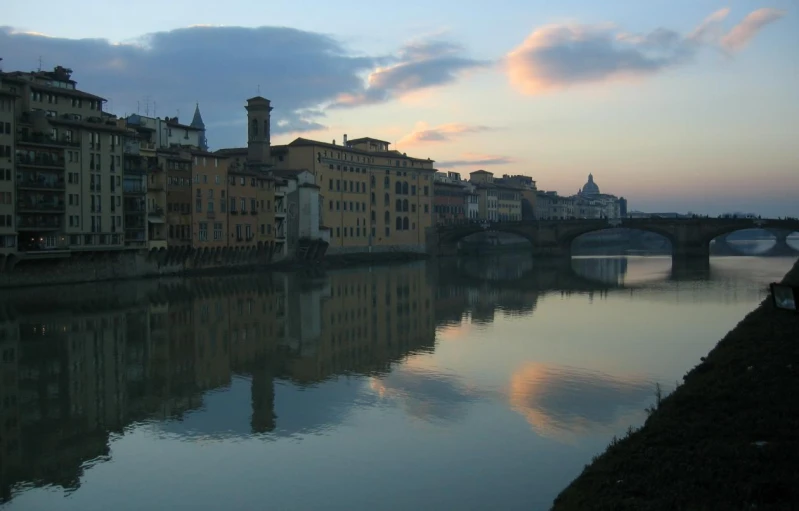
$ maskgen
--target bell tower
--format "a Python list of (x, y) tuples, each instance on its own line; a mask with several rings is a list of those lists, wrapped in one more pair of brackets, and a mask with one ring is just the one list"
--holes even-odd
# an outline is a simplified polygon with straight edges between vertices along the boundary
[(260, 96), (256, 96), (247, 100), (248, 134), (248, 159), (250, 163), (259, 164), (271, 164), (270, 132), (270, 120), (272, 107), (269, 100)]

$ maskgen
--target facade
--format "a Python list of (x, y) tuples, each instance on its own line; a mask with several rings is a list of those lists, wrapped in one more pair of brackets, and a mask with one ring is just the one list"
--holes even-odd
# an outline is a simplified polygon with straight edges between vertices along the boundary
[(191, 194), (193, 198), (192, 221), (192, 247), (197, 248), (213, 248), (226, 247), (228, 239), (227, 189), (228, 183), (228, 162), (226, 158), (199, 149), (191, 152), (192, 158), (192, 190)]
[(531, 177), (522, 175), (503, 175), (502, 183), (518, 190), (520, 194), (521, 206), (521, 219), (526, 220), (535, 220), (535, 209), (537, 197), (537, 188), (536, 183)]
[(158, 163), (164, 168), (166, 176), (166, 205), (167, 243), (169, 247), (179, 247), (190, 246), (192, 242), (192, 160), (190, 152), (176, 149), (158, 149)]
[(258, 226), (256, 239), (258, 243), (273, 243), (275, 240), (275, 187), (276, 181), (274, 177), (262, 173), (258, 178), (258, 187), (256, 191), (256, 201), (258, 205), (259, 214), (257, 216)]
[(478, 196), (478, 218), (483, 221), (494, 222), (499, 220), (499, 214), (498, 210), (499, 202), (497, 194), (497, 190), (494, 184), (493, 174), (484, 170), (478, 170), (470, 173), (470, 181), (475, 187), (475, 191)]
[(437, 181), (434, 185), (434, 203), (433, 207), (434, 211), (436, 225), (445, 225), (463, 222), (467, 219), (467, 193), (463, 184), (444, 181)]
[(389, 142), (368, 138), (347, 141), (345, 136), (343, 145), (332, 144), (299, 138), (284, 146), (271, 147), (271, 161), (276, 169), (305, 169), (314, 175), (323, 201), (322, 212), (322, 225), (330, 231), (330, 247), (333, 251), (352, 252), (368, 251), (374, 248), (400, 247), (415, 249), (425, 244), (425, 230), (433, 224), (433, 161), (410, 157), (403, 153), (389, 149)]
[[(14, 135), (16, 131), (16, 114), (17, 94), (4, 90), (2, 82), (2, 73), (0, 73), (0, 256), (14, 254), (17, 250), (17, 231), (14, 201), (16, 194), (16, 186), (15, 182), (16, 174), (14, 162), (15, 151), (14, 142)], [(63, 182), (63, 175), (59, 178)]]
[(124, 214), (123, 223), (125, 231), (125, 246), (129, 248), (147, 248), (148, 219), (147, 212), (147, 159), (141, 156), (138, 136), (135, 131), (129, 129), (127, 134), (123, 136), (123, 210)]
[(250, 247), (256, 244), (255, 235), (258, 223), (257, 216), (259, 212), (257, 201), (257, 193), (260, 187), (257, 173), (249, 167), (230, 163), (228, 170), (228, 241), (228, 246), (235, 247)]
[(14, 198), (18, 251), (45, 256), (49, 254), (59, 256), (68, 250), (112, 250), (124, 248), (124, 235), (122, 201), (122, 175), (123, 137), (127, 132), (102, 110), (103, 98), (78, 90), (70, 69), (59, 66), (52, 71), (2, 73), (2, 90), (15, 95), (14, 174), (15, 187)]

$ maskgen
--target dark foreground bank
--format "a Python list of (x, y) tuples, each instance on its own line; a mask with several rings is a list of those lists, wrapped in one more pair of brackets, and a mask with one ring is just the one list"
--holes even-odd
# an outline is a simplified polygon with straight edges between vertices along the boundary
[[(694, 368), (684, 377), (684, 383), (674, 392), (662, 400), (642, 428), (613, 443), (582, 472), (555, 500), (553, 510), (754, 510), (799, 509), (799, 315), (774, 309), (769, 298), (740, 323)], [(799, 260), (782, 281), (799, 286)]]

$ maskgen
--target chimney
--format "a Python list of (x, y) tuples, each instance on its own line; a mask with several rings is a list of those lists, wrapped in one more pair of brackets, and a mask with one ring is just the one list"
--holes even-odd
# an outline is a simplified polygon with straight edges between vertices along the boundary
[(346, 147), (347, 147), (347, 141), (348, 143), (347, 134), (344, 134), (343, 137), (343, 146)]

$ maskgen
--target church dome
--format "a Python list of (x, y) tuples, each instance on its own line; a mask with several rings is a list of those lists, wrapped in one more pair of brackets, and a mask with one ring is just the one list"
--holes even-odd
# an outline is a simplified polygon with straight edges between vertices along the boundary
[(582, 191), (582, 195), (599, 195), (600, 191), (598, 185), (594, 182), (592, 174), (589, 174), (587, 183), (583, 186)]

